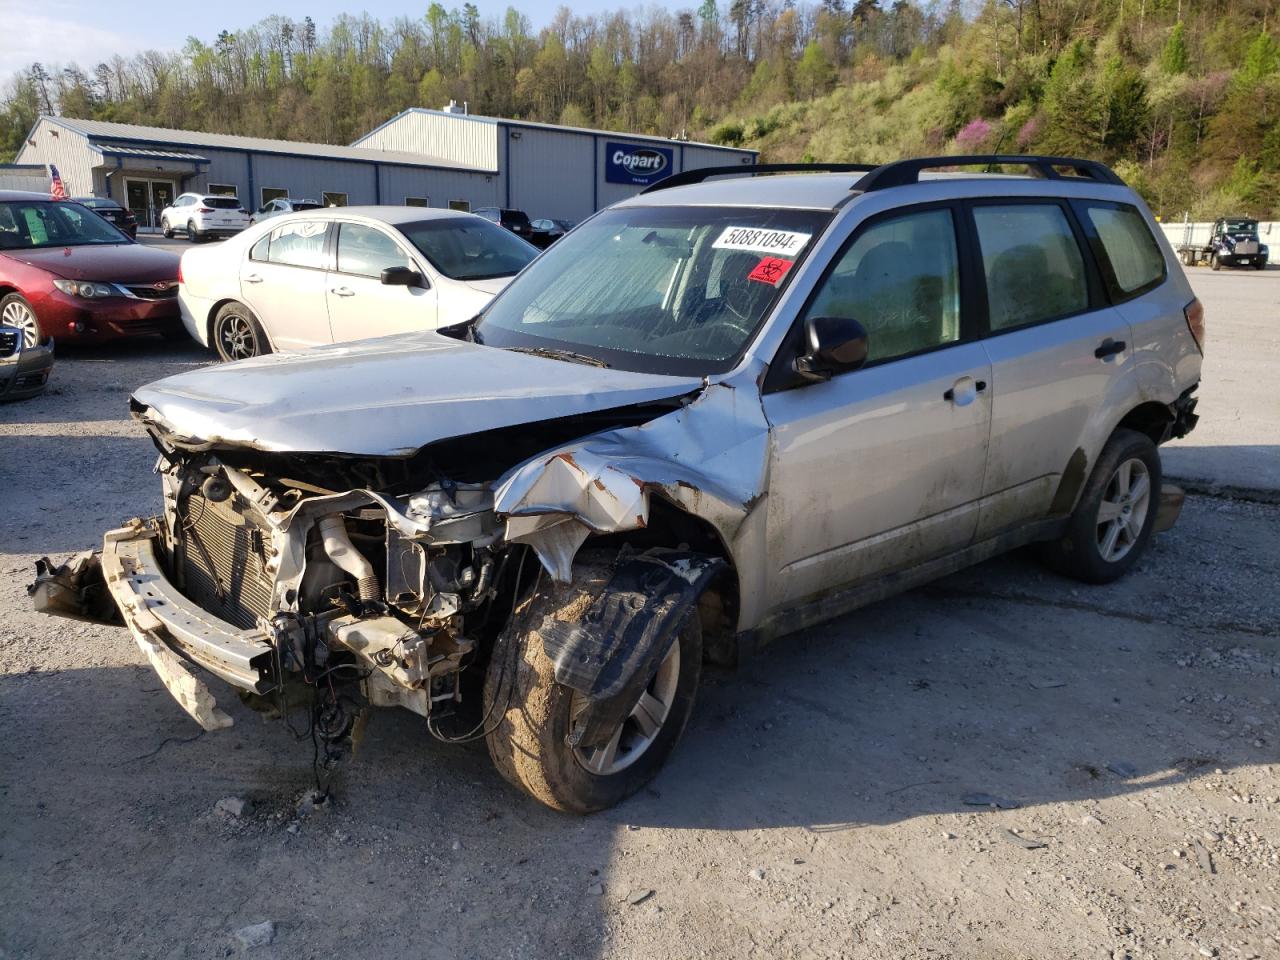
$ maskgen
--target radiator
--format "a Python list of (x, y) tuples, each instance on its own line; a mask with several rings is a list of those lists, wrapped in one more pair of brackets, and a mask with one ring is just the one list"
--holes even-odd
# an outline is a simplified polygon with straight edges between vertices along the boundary
[(223, 501), (211, 501), (196, 493), (187, 498), (182, 505), (178, 534), (183, 593), (203, 609), (222, 620), (242, 628), (254, 628), (259, 618), (269, 616), (271, 609), (273, 578), (265, 569), (265, 551), (270, 545), (270, 533), (253, 522), (251, 510), (236, 503), (240, 498), (235, 496)]

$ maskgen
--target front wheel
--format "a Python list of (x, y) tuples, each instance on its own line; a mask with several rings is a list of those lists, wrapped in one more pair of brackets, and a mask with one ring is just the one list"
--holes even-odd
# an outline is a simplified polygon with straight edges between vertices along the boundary
[(43, 338), (43, 333), (33, 308), (26, 298), (17, 293), (11, 293), (0, 299), (0, 325), (15, 327), (22, 332), (24, 349), (30, 349), (39, 344)]
[(231, 303), (222, 307), (218, 312), (211, 327), (211, 342), (220, 358), (225, 361), (234, 361), (272, 353), (271, 347), (264, 332), (255, 315), (243, 304)]
[(1128, 572), (1146, 549), (1151, 537), (1160, 501), (1162, 481), (1162, 467), (1158, 451), (1151, 438), (1137, 431), (1122, 428), (1117, 430), (1104, 447), (1069, 522), (1067, 532), (1061, 539), (1044, 545), (1046, 561), (1061, 573), (1088, 583), (1101, 584), (1114, 581)]
[(169, 224), (167, 218), (162, 218), (161, 223), (161, 231), (163, 239), (172, 239), (174, 235), (174, 232)]
[(562, 619), (576, 615), (609, 581), (609, 567), (604, 564), (577, 564), (571, 585), (556, 585), (531, 599), (496, 646), (485, 683), (485, 715), (500, 711), (500, 720), (486, 737), (493, 764), (507, 780), (552, 809), (585, 814), (612, 807), (641, 788), (654, 777), (674, 749), (691, 714), (701, 673), (702, 635), (696, 610), (692, 611), (677, 630), (655, 674), (628, 715), (602, 746), (587, 749), (569, 744), (568, 737), (577, 714), (588, 705), (584, 697), (555, 680), (553, 663), (546, 655), (540, 629), (545, 618)]

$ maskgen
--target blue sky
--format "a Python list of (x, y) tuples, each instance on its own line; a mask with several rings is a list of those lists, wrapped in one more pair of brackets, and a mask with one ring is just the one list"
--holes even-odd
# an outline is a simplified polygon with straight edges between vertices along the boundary
[[(0, 0), (0, 21), (5, 25), (6, 41), (0, 48), (0, 81), (34, 61), (61, 66), (74, 62), (89, 68), (116, 53), (127, 56), (145, 49), (171, 50), (181, 47), (189, 34), (211, 41), (221, 29), (236, 30), (274, 13), (299, 19), (310, 14), (322, 28), (340, 12), (360, 13), (364, 6), (338, 0), (223, 0), (209, 6), (181, 4), (168, 0), (132, 0), (124, 4), (107, 3), (102, 0)], [(564, 5), (561, 0), (519, 0), (510, 4), (496, 0), (474, 0), (484, 18), (496, 18), (511, 4), (524, 12), (537, 28), (546, 24), (560, 5), (570, 6), (578, 15), (634, 6), (623, 0), (576, 0)], [(386, 22), (400, 15), (421, 16), (431, 1), (381, 0), (369, 11)], [(658, 6), (695, 6), (696, 0), (681, 4), (671, 3)], [(447, 7), (462, 6), (463, 1), (443, 3)]]

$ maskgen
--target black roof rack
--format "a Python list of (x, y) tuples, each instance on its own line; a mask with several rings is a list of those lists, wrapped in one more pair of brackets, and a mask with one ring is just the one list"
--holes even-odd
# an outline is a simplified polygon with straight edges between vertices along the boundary
[(699, 183), (716, 176), (754, 176), (760, 174), (827, 172), (838, 173), (870, 173), (880, 168), (874, 164), (842, 163), (780, 163), (747, 165), (705, 167), (674, 174), (645, 188), (641, 193), (645, 194), (669, 188)]
[(1046, 179), (1070, 179), (1059, 172), (1064, 168), (1074, 172), (1075, 176), (1109, 184), (1125, 185), (1123, 180), (1112, 170), (1101, 162), (1078, 158), (1029, 155), (963, 155), (906, 159), (888, 163), (874, 169), (856, 183), (854, 189), (865, 192), (918, 183), (921, 172), (931, 169), (960, 166), (978, 166), (1015, 165), (1026, 166), (1031, 173)]

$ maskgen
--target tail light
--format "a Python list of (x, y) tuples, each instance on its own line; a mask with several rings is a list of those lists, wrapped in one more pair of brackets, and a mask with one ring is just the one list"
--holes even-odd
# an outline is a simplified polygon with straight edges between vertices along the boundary
[(179, 263), (177, 275), (177, 281), (179, 284), (183, 283), (183, 277), (181, 261), (180, 259)]
[(201, 207), (197, 208), (195, 212), (205, 214), (214, 212), (213, 208), (205, 207)]
[(1205, 324), (1203, 304), (1196, 297), (1184, 307), (1184, 314), (1188, 327), (1203, 355), (1204, 350), (1205, 334)]

